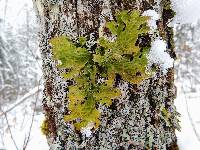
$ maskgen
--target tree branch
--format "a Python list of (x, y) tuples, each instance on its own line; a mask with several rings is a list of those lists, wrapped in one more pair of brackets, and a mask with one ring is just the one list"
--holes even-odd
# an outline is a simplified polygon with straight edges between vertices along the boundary
[(14, 104), (9, 108), (5, 111), (0, 114), (0, 117), (4, 115), (4, 114), (9, 112), (14, 109), (14, 108), (18, 106), (28, 99), (30, 97), (36, 93), (42, 90), (43, 86), (41, 85), (39, 86), (38, 86), (32, 89), (26, 94), (24, 96), (18, 100), (17, 100), (15, 104)]

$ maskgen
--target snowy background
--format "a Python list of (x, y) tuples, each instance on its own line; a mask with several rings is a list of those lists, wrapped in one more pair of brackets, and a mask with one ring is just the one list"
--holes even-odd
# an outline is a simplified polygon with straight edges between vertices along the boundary
[[(41, 98), (42, 84), (41, 77), (42, 73), (41, 68), (41, 60), (38, 48), (38, 42), (37, 38), (38, 26), (32, 6), (31, 0), (0, 0), (0, 150), (20, 150), (24, 148), (28, 150), (48, 150), (48, 146), (44, 135), (41, 134), (40, 127), (42, 121), (44, 117), (41, 111)], [(178, 58), (175, 64), (176, 73), (177, 98), (175, 101), (177, 108), (181, 115), (180, 119), (182, 128), (181, 132), (177, 131), (178, 143), (181, 150), (199, 150), (200, 144), (200, 78), (200, 14), (200, 0), (173, 0), (173, 7), (178, 13), (171, 24), (175, 29), (175, 35), (176, 49)]]

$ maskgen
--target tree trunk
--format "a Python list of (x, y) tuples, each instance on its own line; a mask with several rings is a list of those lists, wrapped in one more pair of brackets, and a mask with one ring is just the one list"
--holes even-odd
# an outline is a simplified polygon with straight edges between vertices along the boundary
[[(157, 66), (156, 74), (150, 78), (137, 85), (135, 84), (130, 87), (127, 83), (121, 84), (122, 96), (118, 99), (113, 100), (112, 105), (108, 107), (101, 105), (98, 106), (98, 110), (101, 111), (100, 126), (92, 131), (91, 135), (86, 135), (74, 128), (73, 123), (64, 121), (64, 117), (68, 112), (68, 103), (67, 93), (70, 82), (61, 76), (61, 72), (57, 67), (58, 62), (53, 59), (52, 48), (49, 40), (56, 36), (65, 35), (73, 39), (82, 36), (88, 36), (92, 47), (94, 42), (99, 38), (101, 27), (108, 21), (113, 19), (117, 11), (126, 10), (139, 10), (143, 12), (150, 9), (154, 9), (162, 17), (157, 21), (158, 35), (167, 42), (167, 51), (174, 60), (176, 58), (173, 45), (173, 29), (167, 26), (169, 22), (173, 17), (173, 12), (170, 6), (170, 0), (154, 1), (156, 0), (66, 0), (33, 0), (40, 22), (41, 29), (40, 34), (40, 46), (43, 62), (44, 89), (43, 98), (43, 108), (46, 119), (44, 123), (46, 126), (45, 133), (51, 150), (79, 149), (94, 150), (108, 150), (115, 149), (124, 150), (129, 149), (138, 150), (143, 149), (176, 150), (178, 149), (175, 129), (179, 128), (177, 116), (178, 114), (175, 109), (174, 102), (176, 94), (176, 89), (174, 85), (174, 68), (170, 68), (165, 75)], [(145, 37), (143, 43), (148, 42)]]

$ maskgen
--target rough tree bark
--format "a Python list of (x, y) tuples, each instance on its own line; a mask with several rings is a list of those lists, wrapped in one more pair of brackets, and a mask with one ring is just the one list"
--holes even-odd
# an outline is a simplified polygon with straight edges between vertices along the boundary
[[(121, 99), (114, 100), (110, 107), (98, 106), (101, 111), (101, 115), (100, 120), (101, 124), (98, 129), (92, 130), (92, 135), (88, 137), (75, 130), (71, 122), (65, 122), (63, 118), (67, 111), (68, 100), (67, 99), (67, 89), (69, 82), (64, 80), (60, 75), (60, 71), (56, 67), (57, 62), (52, 57), (51, 47), (49, 40), (53, 37), (61, 35), (66, 35), (72, 38), (88, 35), (90, 36), (91, 44), (99, 38), (99, 30), (105, 21), (112, 19), (115, 13), (120, 10), (131, 10), (136, 9), (142, 12), (146, 10), (153, 9), (162, 17), (157, 22), (157, 26), (159, 31), (159, 35), (167, 42), (167, 50), (171, 57), (175, 59), (175, 54), (173, 44), (173, 32), (172, 28), (167, 26), (169, 22), (173, 17), (173, 12), (170, 6), (170, 0), (94, 0), (33, 0), (34, 5), (38, 13), (41, 28), (40, 35), (40, 46), (43, 63), (44, 86), (45, 86), (43, 97), (43, 108), (46, 119), (45, 123), (47, 124), (48, 131), (46, 135), (50, 149), (55, 150), (63, 150), (67, 149), (106, 150), (116, 149), (123, 150), (129, 149), (138, 150), (143, 149), (176, 150), (178, 149), (175, 129), (179, 128), (177, 116), (178, 114), (175, 109), (174, 102), (176, 94), (174, 83), (174, 69), (171, 67), (165, 75), (158, 68), (156, 75), (149, 79), (144, 80), (140, 85), (133, 85), (130, 89), (128, 85), (123, 85), (124, 90)], [(170, 110), (170, 114), (167, 119), (169, 123), (168, 124), (164, 118)], [(142, 43), (149, 42), (144, 37)], [(167, 112), (161, 111), (164, 107)]]

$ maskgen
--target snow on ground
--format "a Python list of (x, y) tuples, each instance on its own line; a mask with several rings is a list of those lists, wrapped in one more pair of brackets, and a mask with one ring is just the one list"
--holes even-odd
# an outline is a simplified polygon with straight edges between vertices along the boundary
[[(23, 149), (24, 142), (27, 138), (30, 132), (30, 137), (26, 150), (49, 150), (45, 136), (41, 133), (40, 127), (44, 118), (44, 116), (40, 110), (40, 109), (35, 112), (34, 114), (35, 114), (32, 127), (30, 131), (30, 129), (32, 120), (33, 113), (35, 106), (34, 104), (37, 96), (35, 96), (35, 98), (32, 94), (35, 89), (29, 91), (28, 95), (32, 95), (26, 99), (20, 103), (19, 103), (20, 101), (17, 103), (13, 104), (15, 107), (7, 113), (7, 117), (10, 128), (12, 135), (12, 138), (5, 118), (5, 114), (3, 116), (1, 112), (0, 115), (1, 124), (5, 127), (1, 128), (1, 135), (3, 135), (2, 139), (0, 139), (0, 149), (11, 150), (15, 150), (16, 148), (12, 139), (13, 136), (13, 138), (19, 150)], [(4, 112), (10, 108), (11, 108), (10, 105), (6, 105), (8, 106), (1, 106)], [(39, 103), (42, 99), (38, 99), (38, 103), (37, 107), (36, 108), (38, 109), (41, 102)], [(18, 103), (20, 105), (14, 105)]]
[[(197, 134), (200, 134), (200, 116), (199, 118), (200, 110), (200, 95), (199, 91), (194, 93), (187, 93), (185, 96), (184, 94), (181, 83), (176, 83), (178, 91), (177, 94), (177, 99), (175, 100), (175, 104), (177, 108), (177, 111), (181, 114), (180, 121), (181, 128), (181, 132), (177, 131), (176, 133), (178, 138), (178, 144), (180, 148), (180, 150), (199, 150), (200, 144), (200, 143), (198, 140), (198, 138), (194, 131), (193, 127), (196, 129)], [(191, 123), (190, 117), (191, 116), (192, 121)], [(193, 125), (192, 127), (192, 122), (193, 124)], [(188, 114), (189, 111), (189, 116)]]
[[(32, 130), (31, 129), (31, 134), (29, 142), (27, 146), (26, 150), (48, 150), (49, 148), (47, 144), (46, 138), (45, 136), (41, 134), (40, 129), (41, 122), (43, 121), (44, 117), (42, 113), (40, 113), (35, 116), (35, 117)], [(20, 122), (22, 122), (23, 122), (24, 114), (23, 114), (19, 112), (17, 114), (17, 119), (19, 122), (15, 127), (13, 128), (12, 129), (13, 136), (16, 142), (19, 149), (22, 149), (23, 147), (24, 142), (25, 138), (28, 134), (30, 126), (30, 122), (23, 125)], [(16, 149), (10, 136), (9, 132), (7, 130), (7, 134), (5, 134), (4, 141), (5, 147), (3, 147), (7, 150), (14, 150)]]

